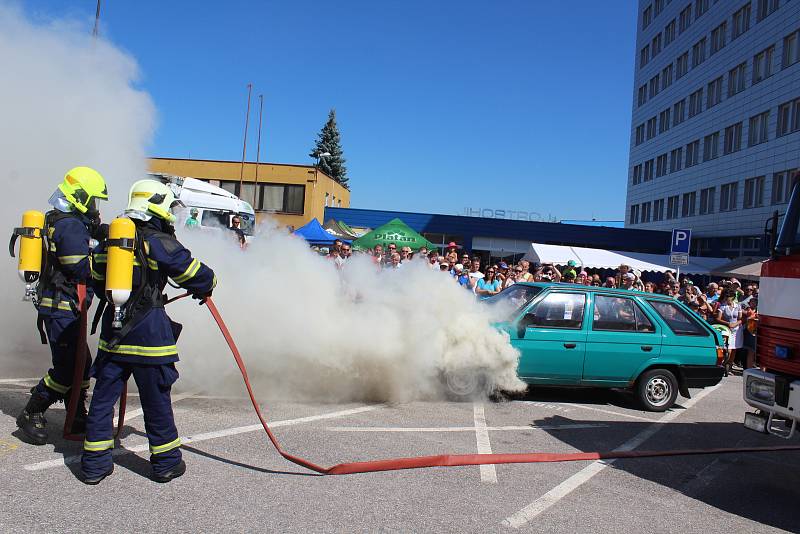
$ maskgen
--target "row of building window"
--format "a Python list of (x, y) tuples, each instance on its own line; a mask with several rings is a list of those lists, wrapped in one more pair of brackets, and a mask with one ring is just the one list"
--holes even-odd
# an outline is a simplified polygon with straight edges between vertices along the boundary
[[(731, 182), (719, 186), (719, 205), (716, 204), (716, 187), (709, 187), (700, 190), (699, 199), (696, 191), (687, 192), (682, 195), (674, 195), (664, 199), (659, 199), (631, 205), (629, 213), (629, 224), (642, 224), (695, 216), (712, 214), (717, 210), (721, 212), (730, 212), (738, 209), (738, 200), (739, 182)], [(772, 174), (771, 205), (787, 204), (793, 183), (799, 180), (796, 168)], [(765, 176), (759, 176), (744, 180), (744, 192), (742, 202), (743, 209), (750, 209), (764, 206)]]
[[(645, 30), (660, 14), (664, 9), (666, 5), (670, 4), (672, 0), (654, 0), (656, 1), (644, 8), (642, 12), (642, 29)], [(692, 2), (690, 2), (681, 12), (679, 17), (681, 22), (681, 32), (685, 31), (690, 25), (692, 21)], [(694, 0), (694, 18), (695, 20), (709, 10), (709, 0)], [(719, 0), (714, 0), (715, 5)]]
[[(720, 131), (716, 131), (692, 141), (685, 145), (633, 166), (631, 170), (631, 182), (634, 186), (674, 172), (697, 165), (701, 162), (706, 162), (719, 157), (720, 139), (722, 139), (722, 154), (727, 155), (741, 150), (743, 138), (743, 120), (728, 126)], [(778, 106), (776, 138), (800, 131), (800, 97)], [(748, 148), (769, 141), (769, 125), (771, 109), (750, 117), (748, 124)], [(662, 113), (662, 124), (669, 125), (669, 108)], [(655, 118), (647, 122), (648, 136), (651, 129), (655, 129)]]
[[(676, 27), (679, 36), (688, 29), (692, 21), (692, 5), (690, 2), (681, 12), (666, 25), (663, 31), (658, 33), (640, 50), (639, 65), (640, 70), (660, 53), (663, 49), (674, 41), (676, 36)], [(752, 2), (748, 1), (733, 13), (731, 20), (731, 40), (734, 40), (749, 30), (752, 16)], [(727, 19), (711, 31), (711, 55), (715, 54), (725, 46), (727, 41)], [(756, 22), (760, 22), (779, 8), (780, 0), (757, 0), (756, 15)], [(693, 69), (705, 60), (706, 38), (704, 37), (693, 46), (692, 53), (692, 63)], [(694, 16), (695, 20), (704, 14), (708, 9), (708, 0), (696, 0), (694, 6)], [(652, 20), (648, 13), (652, 14), (652, 5), (643, 10), (643, 29), (647, 28)]]
[[(652, 117), (635, 128), (634, 145), (638, 146), (659, 134), (668, 131), (670, 126), (676, 126), (686, 120), (686, 98), (680, 100), (659, 114), (659, 128), (655, 130), (656, 116)], [(688, 95), (688, 119), (698, 115), (705, 109), (710, 109), (723, 101), (723, 84), (726, 76), (719, 76)], [(753, 58), (751, 86), (772, 75), (775, 46), (773, 45), (758, 53)], [(727, 72), (727, 89), (725, 93), (729, 99), (746, 89), (747, 62), (744, 61)], [(795, 51), (791, 54), (784, 53), (784, 68), (797, 63), (800, 58), (800, 29), (783, 39), (785, 48), (788, 40)], [(664, 86), (664, 81), (668, 78), (662, 78), (660, 86), (658, 77), (671, 75), (673, 65), (669, 65), (662, 73), (650, 80), (649, 89), (651, 95), (671, 85), (671, 80)], [(639, 87), (639, 102), (647, 98), (648, 84)]]

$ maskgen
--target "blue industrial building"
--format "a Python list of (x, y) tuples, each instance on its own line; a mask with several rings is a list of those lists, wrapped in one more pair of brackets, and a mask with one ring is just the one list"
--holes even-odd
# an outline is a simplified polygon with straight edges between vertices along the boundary
[(559, 245), (578, 246), (624, 251), (663, 254), (669, 253), (671, 232), (559, 223), (522, 221), (492, 218), (346, 208), (326, 207), (325, 220), (333, 219), (344, 222), (352, 227), (375, 228), (395, 218), (399, 218), (410, 227), (441, 247), (452, 241), (469, 251), (486, 254), (494, 258), (505, 258), (516, 260), (529, 250), (531, 242)]

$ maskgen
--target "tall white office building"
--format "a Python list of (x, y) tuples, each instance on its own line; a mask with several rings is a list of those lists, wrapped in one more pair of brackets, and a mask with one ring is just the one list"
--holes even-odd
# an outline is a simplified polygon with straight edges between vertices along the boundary
[(626, 208), (626, 227), (662, 230), (692, 228), (694, 255), (732, 256), (764, 254), (763, 237), (765, 222), (775, 210), (784, 211), (794, 172), (800, 167), (800, 0), (639, 0), (630, 156)]

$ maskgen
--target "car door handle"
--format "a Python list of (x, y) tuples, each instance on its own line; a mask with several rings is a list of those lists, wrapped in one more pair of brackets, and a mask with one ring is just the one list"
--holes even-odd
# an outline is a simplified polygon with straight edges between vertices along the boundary
[(568, 349), (572, 349), (576, 348), (576, 344), (574, 343), (564, 343), (563, 346)]
[(650, 352), (654, 349), (653, 348), (652, 346), (643, 345), (642, 347), (641, 345), (641, 349), (646, 352)]

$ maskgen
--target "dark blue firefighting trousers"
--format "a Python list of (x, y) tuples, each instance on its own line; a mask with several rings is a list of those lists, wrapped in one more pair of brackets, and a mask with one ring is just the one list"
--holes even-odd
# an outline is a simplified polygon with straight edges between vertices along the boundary
[[(37, 385), (35, 389), (49, 400), (51, 404), (65, 398), (71, 387), (77, 346), (79, 325), (79, 318), (70, 313), (69, 315), (59, 313), (43, 318), (45, 328), (51, 350), (53, 366)], [(89, 375), (91, 363), (88, 347), (86, 348), (87, 356), (83, 378), (82, 389), (87, 389), (89, 385)]]
[(139, 391), (147, 437), (151, 454), (150, 459), (154, 474), (161, 474), (175, 467), (181, 460), (180, 442), (174, 420), (170, 396), (171, 388), (179, 376), (174, 363), (155, 365), (124, 363), (99, 357), (92, 370), (92, 375), (96, 380), (86, 426), (86, 435), (81, 463), (84, 474), (88, 477), (100, 476), (112, 470), (112, 450), (114, 446), (113, 428), (114, 406), (121, 394), (124, 384), (132, 374)]

